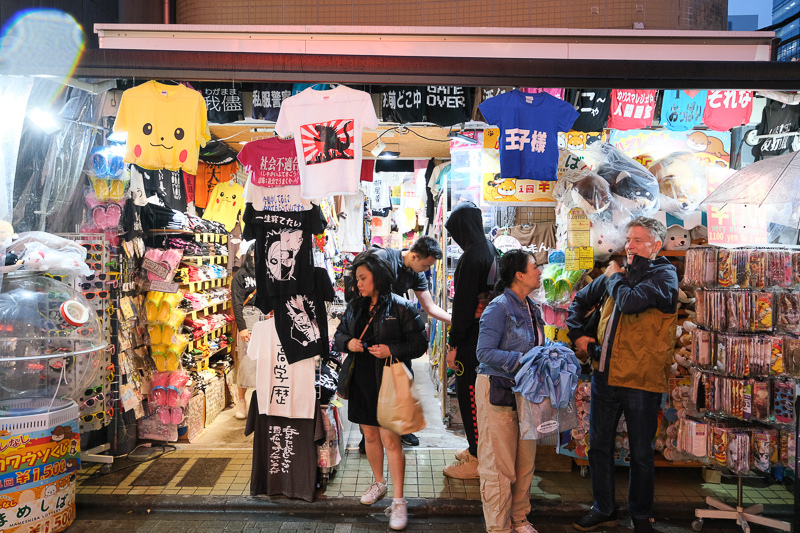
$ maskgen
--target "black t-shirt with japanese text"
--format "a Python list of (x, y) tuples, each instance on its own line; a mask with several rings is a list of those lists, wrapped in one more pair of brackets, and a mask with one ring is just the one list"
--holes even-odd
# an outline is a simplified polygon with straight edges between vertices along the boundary
[(456, 86), (428, 86), (426, 96), (426, 116), (428, 121), (443, 127), (449, 126), (470, 121), (472, 115), (474, 94), (472, 87)]
[(219, 123), (229, 123), (244, 119), (243, 108), (243, 103), (241, 89), (241, 84), (234, 84), (226, 82), (205, 82), (203, 83), (198, 83), (198, 91), (203, 95), (206, 105), (208, 122)]
[[(757, 135), (797, 132), (800, 127), (800, 110), (797, 105), (787, 105), (772, 99), (768, 99), (762, 113), (762, 119), (756, 130)], [(794, 136), (763, 138), (757, 145), (752, 148), (752, 153), (756, 161), (771, 157), (788, 153), (793, 151), (792, 146)]]
[(257, 211), (247, 202), (243, 218), (245, 225), (243, 236), (246, 240), (256, 239), (254, 251), (255, 257), (257, 289), (256, 306), (264, 312), (268, 312), (270, 307), (267, 298), (277, 296), (289, 296), (301, 294), (315, 294), (313, 250), (313, 235), (322, 233), (326, 226), (326, 221), (318, 205), (314, 205), (311, 210), (295, 212)]
[(165, 169), (151, 170), (134, 165), (136, 169), (141, 175), (146, 197), (157, 195), (163, 202), (168, 207), (177, 211), (186, 212), (187, 208), (187, 198), (182, 171), (180, 170), (173, 171)]
[(605, 127), (608, 119), (611, 103), (611, 89), (577, 89), (567, 94), (567, 100), (574, 105), (579, 114), (578, 118), (574, 122), (571, 129), (575, 131), (586, 132), (601, 132)]
[(425, 119), (427, 86), (383, 86), (381, 94), (382, 119), (386, 122), (410, 123), (417, 122), (423, 122)]
[(293, 83), (255, 83), (253, 87), (252, 118), (262, 120), (277, 121), (281, 105), (284, 100), (292, 96)]
[(319, 355), (326, 359), (329, 355), (328, 320), (325, 303), (334, 300), (334, 291), (327, 269), (316, 267), (314, 271), (314, 293), (307, 295), (303, 294), (272, 297), (268, 298), (270, 310), (274, 311), (275, 327), (285, 354), (290, 364)]

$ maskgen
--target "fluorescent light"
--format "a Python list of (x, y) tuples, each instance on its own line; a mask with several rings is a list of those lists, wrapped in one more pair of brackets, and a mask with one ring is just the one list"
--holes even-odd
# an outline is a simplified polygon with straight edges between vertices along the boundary
[(382, 151), (377, 157), (382, 159), (395, 158), (399, 158), (400, 153), (397, 151)]
[(63, 127), (63, 124), (55, 119), (49, 112), (44, 111), (39, 108), (32, 108), (27, 112), (27, 116), (44, 132), (49, 135), (58, 131)]
[(380, 157), (380, 155), (386, 147), (386, 145), (383, 141), (379, 139), (377, 144), (371, 151), (371, 152), (374, 157)]

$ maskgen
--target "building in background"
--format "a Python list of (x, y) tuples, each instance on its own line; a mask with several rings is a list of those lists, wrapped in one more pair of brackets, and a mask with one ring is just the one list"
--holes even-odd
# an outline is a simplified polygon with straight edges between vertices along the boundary
[(728, 0), (728, 31), (753, 31), (770, 26), (773, 22), (772, 13), (772, 2), (769, 0), (754, 1), (750, 0)]
[(777, 51), (777, 61), (790, 61), (797, 60), (800, 55), (800, 48), (798, 48), (798, 42), (800, 38), (800, 4), (800, 0), (774, 0), (772, 12), (772, 21), (774, 30), (776, 34), (776, 38), (780, 40)]

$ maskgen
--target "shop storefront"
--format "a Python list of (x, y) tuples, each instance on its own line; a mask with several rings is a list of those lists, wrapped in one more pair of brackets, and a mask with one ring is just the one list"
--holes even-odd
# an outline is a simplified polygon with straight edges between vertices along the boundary
[[(313, 357), (342, 359), (327, 342), (345, 306), (343, 274), (355, 255), (368, 245), (404, 249), (422, 234), (436, 238), (446, 257), (429, 274), (430, 292), (438, 305), (449, 311), (454, 297), (453, 276), (461, 252), (444, 227), (451, 209), (464, 199), (481, 207), (485, 233), (498, 249), (528, 248), (543, 270), (540, 294), (548, 338), (563, 340), (569, 300), (625, 245), (621, 227), (635, 215), (656, 216), (670, 228), (665, 255), (686, 271), (674, 370), (655, 447), (662, 465), (713, 464), (737, 473), (794, 470), (794, 420), (786, 391), (798, 376), (792, 348), (798, 330), (789, 312), (800, 307), (795, 286), (796, 205), (771, 210), (699, 204), (719, 183), (746, 164), (792, 151), (800, 123), (795, 106), (798, 65), (770, 63), (771, 34), (616, 31), (539, 33), (498, 31), (475, 35), (462, 31), (359, 32), (334, 28), (276, 29), (97, 26), (101, 50), (86, 50), (61, 103), (67, 129), (56, 132), (57, 142), (23, 131), (12, 208), (16, 231), (55, 231), (84, 250), (86, 265), (64, 273), (58, 260), (8, 273), (2, 292), (16, 279), (63, 275), (63, 295), (42, 285), (30, 290), (77, 302), (98, 319), (89, 348), (98, 351), (97, 371), (71, 396), (81, 411), (71, 429), (81, 434), (81, 450), (114, 443), (114, 452), (128, 452), (138, 441), (195, 442), (238, 397), (240, 384), (259, 391), (250, 408), (257, 441), (272, 443), (259, 452), (272, 475), (252, 480), (255, 493), (270, 494), (285, 476), (313, 480), (291, 496), (311, 500), (318, 483), (339, 462), (340, 412), (327, 366)], [(509, 177), (503, 172), (500, 144), (508, 141), (508, 128), (485, 119), (486, 101), (518, 94), (577, 111), (582, 123), (540, 143), (557, 143), (556, 170), (538, 180)], [(702, 252), (732, 247), (753, 272), (780, 263), (788, 276), (746, 286), (774, 321), (718, 325), (707, 304), (738, 283), (722, 276), (715, 283), (691, 270)], [(254, 283), (263, 326), (250, 327), (251, 343), (271, 347), (254, 354), (254, 384), (242, 374), (244, 349), (234, 356), (239, 344), (235, 272), (242, 260), (238, 247), (247, 238), (256, 242)], [(361, 99), (353, 124), (339, 124), (323, 110), (306, 120), (323, 126), (301, 134), (301, 120), (280, 119), (285, 99), (302, 97), (302, 83)], [(462, 420), (446, 365), (447, 327), (430, 318), (428, 358), (446, 423)], [(744, 330), (771, 340), (772, 363), (746, 369), (719, 352), (701, 351), (706, 344), (730, 342)], [(585, 381), (576, 388), (577, 428), (549, 437), (562, 453), (585, 465), (590, 391)], [(205, 111), (179, 114), (180, 123), (137, 123), (152, 110), (141, 94), (145, 86), (170, 98), (180, 93)], [(167, 130), (186, 145), (174, 161), (165, 161), (132, 138), (149, 127)], [(20, 182), (33, 179), (36, 155), (65, 163), (54, 182), (60, 194)], [(744, 429), (753, 440), (739, 447), (765, 442), (771, 457), (733, 457), (720, 451)], [(337, 158), (354, 179), (345, 184), (318, 178), (300, 181), (316, 164)], [(744, 411), (747, 386), (768, 393), (766, 412)], [(726, 419), (724, 425), (682, 415), (702, 397), (705, 411)], [(29, 211), (39, 193), (51, 199), (44, 222)], [(619, 426), (619, 464), (627, 464), (626, 432)], [(272, 461), (277, 449), (315, 460)], [(30, 251), (11, 237), (7, 247), (25, 260)], [(518, 136), (512, 144), (535, 150), (534, 137)], [(721, 273), (733, 259), (721, 252), (715, 256)], [(752, 419), (771, 425), (756, 435), (748, 425)], [(106, 438), (109, 423), (115, 435), (130, 435), (130, 443)], [(325, 430), (327, 445), (316, 447), (313, 435)], [(307, 135), (295, 148), (280, 137)], [(127, 144), (115, 142), (113, 132), (128, 132)], [(715, 434), (702, 447), (700, 434)], [(64, 332), (77, 327), (65, 318)]]

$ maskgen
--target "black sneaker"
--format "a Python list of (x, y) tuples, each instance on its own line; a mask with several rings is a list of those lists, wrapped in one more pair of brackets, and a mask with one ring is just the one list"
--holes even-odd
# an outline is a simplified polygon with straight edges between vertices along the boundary
[(633, 529), (635, 533), (653, 533), (654, 530), (652, 524), (652, 520), (646, 518), (642, 519), (632, 518), (633, 525)]
[(419, 444), (419, 439), (413, 434), (408, 434), (406, 435), (401, 435), (401, 440), (402, 444), (409, 446), (418, 446)]
[(580, 531), (592, 531), (604, 527), (615, 527), (619, 525), (616, 509), (609, 516), (601, 513), (593, 507), (590, 512), (582, 517), (577, 521), (572, 524), (574, 528)]

